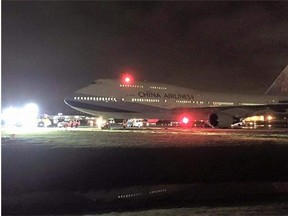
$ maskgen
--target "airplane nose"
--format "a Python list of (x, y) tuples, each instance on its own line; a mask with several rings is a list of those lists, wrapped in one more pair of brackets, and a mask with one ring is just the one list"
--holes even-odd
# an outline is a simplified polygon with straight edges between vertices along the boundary
[(72, 95), (69, 95), (64, 98), (64, 102), (68, 105), (71, 105), (71, 101), (72, 103), (74, 99), (73, 93)]

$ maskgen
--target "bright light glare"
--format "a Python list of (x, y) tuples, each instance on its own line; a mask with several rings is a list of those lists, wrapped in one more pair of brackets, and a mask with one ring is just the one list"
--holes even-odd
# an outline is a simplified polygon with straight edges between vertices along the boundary
[(129, 83), (130, 82), (130, 78), (128, 77), (126, 77), (125, 80), (125, 82)]
[(121, 82), (124, 84), (133, 84), (133, 76), (127, 73), (126, 73), (122, 75)]
[(182, 120), (182, 121), (184, 124), (188, 124), (189, 120), (187, 117), (184, 117)]
[(12, 107), (10, 107), (6, 109), (3, 112), (2, 117), (5, 123), (5, 124), (10, 126), (19, 124), (19, 116), (21, 116), (21, 111), (19, 109)]
[(4, 117), (2, 117), (4, 121), (7, 126), (36, 126), (36, 121), (38, 114), (38, 106), (35, 104), (32, 103), (25, 105), (24, 108), (17, 108), (11, 107), (4, 110), (2, 116)]
[(103, 119), (104, 118), (100, 116), (100, 117), (97, 118), (96, 123), (97, 127), (100, 128), (102, 127), (100, 126), (103, 126), (107, 121)]
[(23, 126), (36, 126), (36, 121), (38, 114), (38, 106), (36, 104), (32, 103), (26, 105), (25, 106), (22, 110), (22, 115), (21, 122)]
[(268, 122), (269, 121), (273, 120), (273, 116), (269, 115), (267, 117)]
[(245, 121), (249, 121), (247, 122), (254, 121), (252, 122), (260, 121), (264, 121), (264, 116), (262, 115), (260, 116), (253, 116), (245, 118)]

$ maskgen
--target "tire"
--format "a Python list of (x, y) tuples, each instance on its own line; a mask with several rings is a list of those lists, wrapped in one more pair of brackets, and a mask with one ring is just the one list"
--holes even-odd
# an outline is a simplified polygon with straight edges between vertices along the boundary
[(44, 127), (45, 126), (44, 121), (43, 123), (42, 121), (38, 123), (38, 127)]

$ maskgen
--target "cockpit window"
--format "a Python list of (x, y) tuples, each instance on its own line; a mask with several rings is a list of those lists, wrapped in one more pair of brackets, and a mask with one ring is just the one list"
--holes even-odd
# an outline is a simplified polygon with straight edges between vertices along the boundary
[(103, 85), (103, 82), (98, 80), (93, 81), (91, 84), (102, 85)]

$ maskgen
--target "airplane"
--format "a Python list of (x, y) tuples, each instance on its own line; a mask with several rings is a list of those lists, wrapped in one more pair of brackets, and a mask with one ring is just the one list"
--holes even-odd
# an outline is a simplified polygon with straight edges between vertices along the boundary
[(229, 128), (233, 124), (241, 121), (245, 118), (250, 116), (266, 114), (270, 112), (275, 112), (288, 113), (288, 64), (264, 95), (248, 95), (206, 92), (186, 88), (173, 85), (153, 82), (135, 81), (131, 75), (124, 73), (121, 79), (98, 79), (94, 81), (87, 86), (75, 91), (69, 96), (65, 97), (64, 102), (71, 107), (82, 112), (105, 118), (132, 119), (133, 118), (159, 119), (179, 121), (185, 124), (194, 120), (206, 119), (212, 127), (225, 128)]

